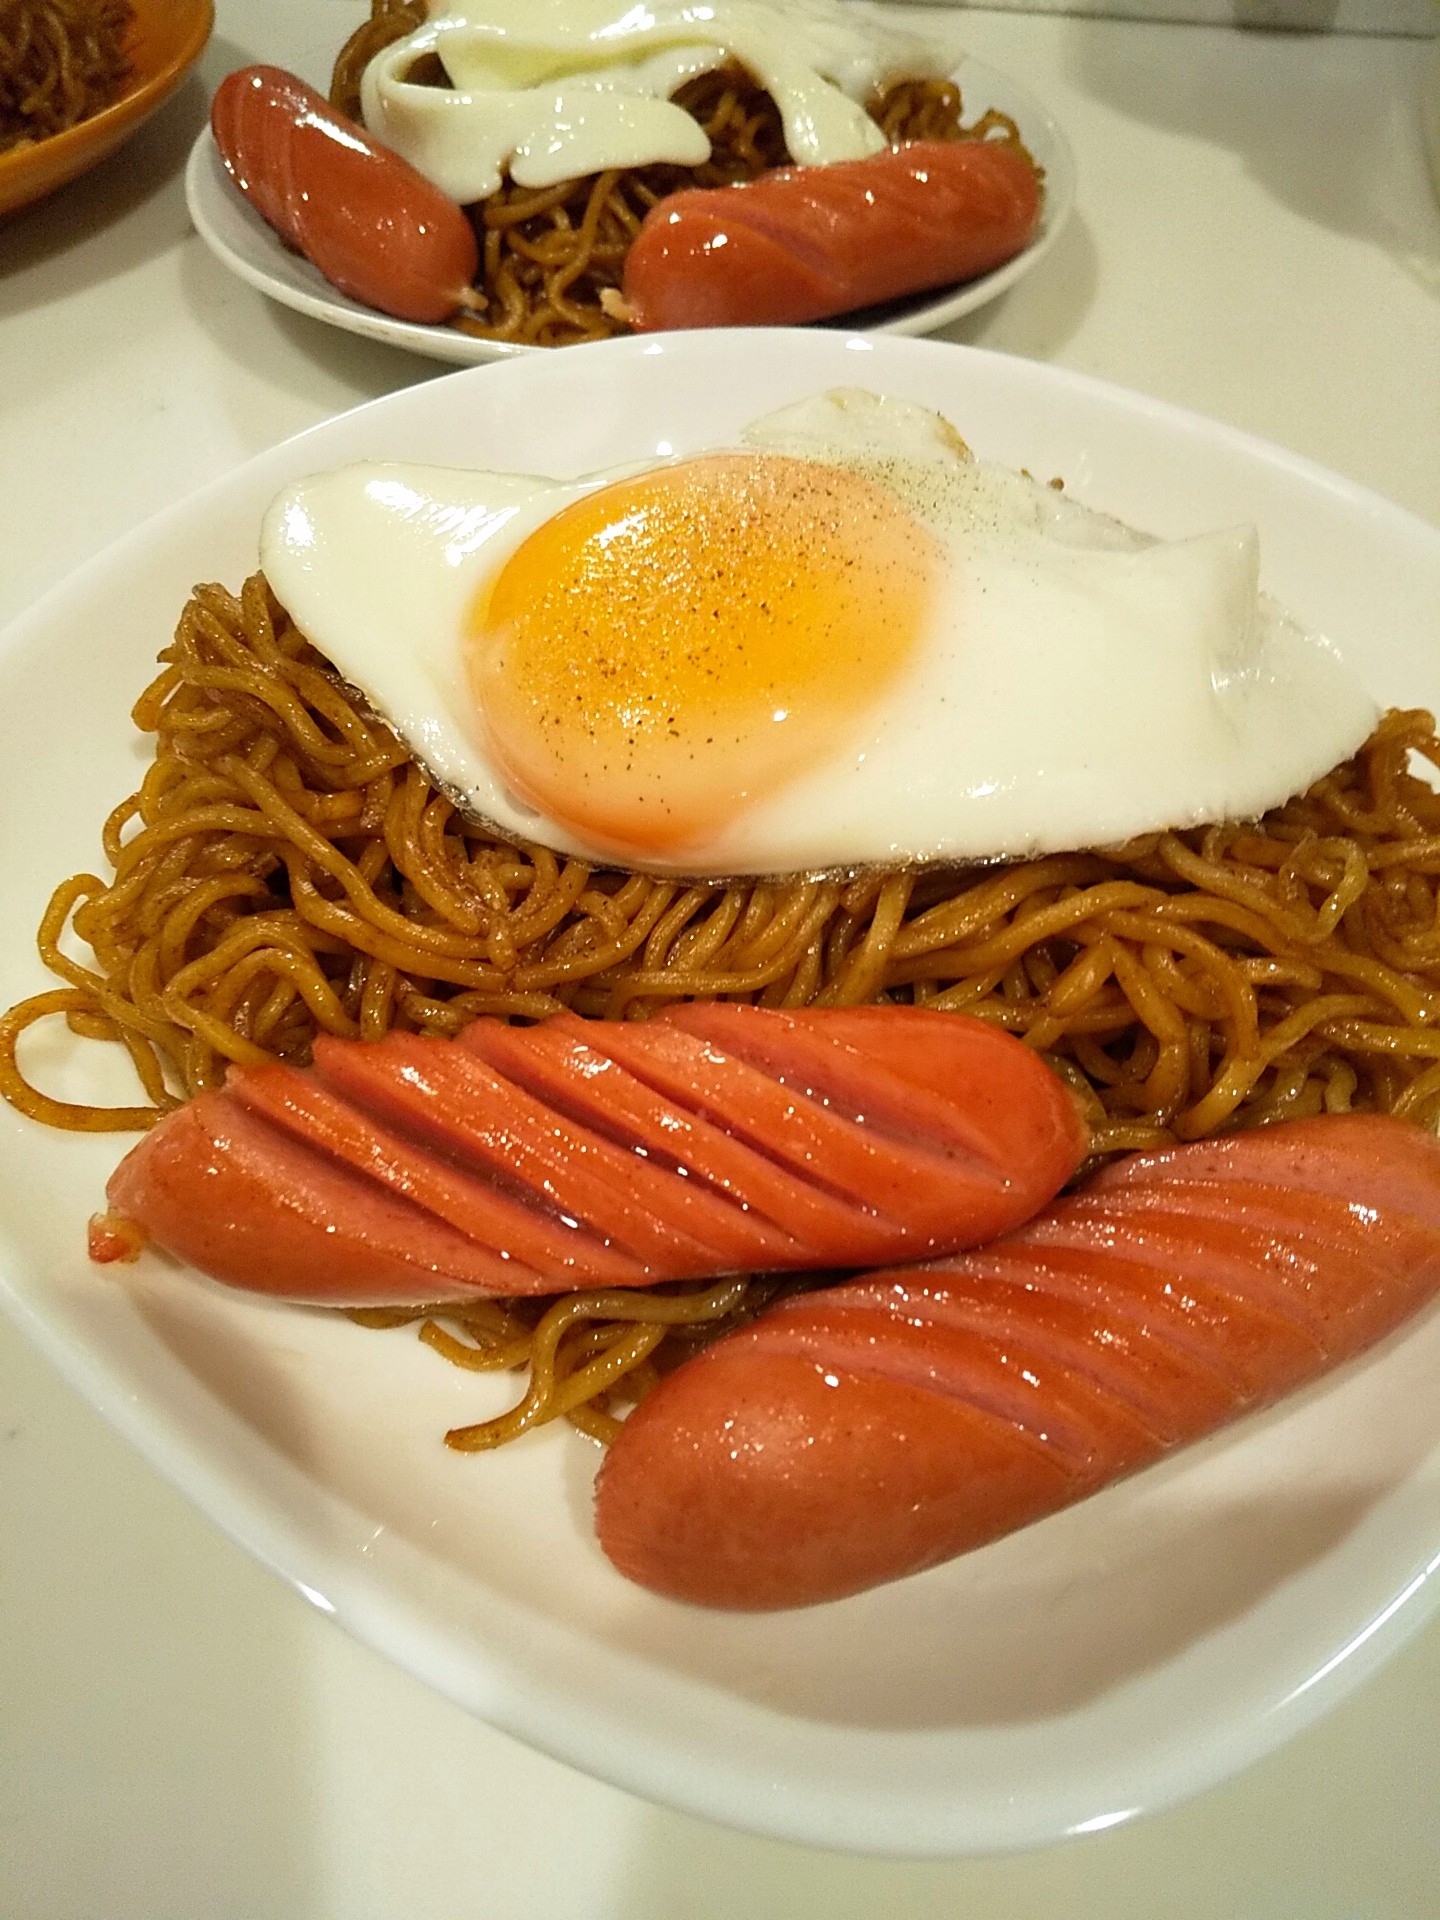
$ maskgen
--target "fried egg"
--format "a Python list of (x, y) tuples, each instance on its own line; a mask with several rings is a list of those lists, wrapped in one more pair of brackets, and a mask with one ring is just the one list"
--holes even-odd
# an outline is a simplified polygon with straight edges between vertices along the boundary
[(1261, 591), (1254, 527), (1221, 528), (1178, 541), (1156, 541), (1015, 472), (974, 458), (949, 422), (907, 402), (847, 390), (804, 401), (754, 425), (735, 446), (576, 480), (391, 464), (357, 465), (298, 482), (273, 503), (262, 528), (261, 566), (292, 619), (467, 814), (508, 836), (639, 870), (714, 878), (1013, 857), (1117, 843), (1141, 832), (1259, 816), (1352, 753), (1374, 727), (1377, 709), (1323, 636), (1308, 633)]

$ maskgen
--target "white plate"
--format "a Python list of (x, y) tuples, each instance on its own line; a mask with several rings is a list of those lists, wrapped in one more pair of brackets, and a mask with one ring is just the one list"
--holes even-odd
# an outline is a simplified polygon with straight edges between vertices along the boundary
[[(56, 1135), (0, 1107), (0, 1272), (8, 1307), (75, 1385), (222, 1527), (355, 1633), (485, 1718), (611, 1781), (736, 1825), (821, 1844), (914, 1855), (1011, 1848), (1106, 1825), (1192, 1792), (1278, 1743), (1357, 1682), (1436, 1606), (1440, 1557), (1440, 1312), (1309, 1393), (1023, 1534), (925, 1575), (825, 1609), (759, 1618), (716, 1616), (659, 1601), (621, 1581), (599, 1554), (588, 1525), (591, 1443), (553, 1428), (493, 1457), (448, 1453), (441, 1431), (493, 1409), (506, 1389), (451, 1370), (413, 1338), (224, 1292), (151, 1257), (119, 1276), (86, 1263), (83, 1227), (126, 1140)], [(861, 384), (942, 407), (983, 453), (1066, 479), (1083, 499), (1169, 536), (1253, 517), (1261, 527), (1267, 584), (1344, 648), (1382, 700), (1440, 704), (1440, 533), (1343, 480), (1223, 427), (1055, 368), (941, 344), (799, 331), (636, 338), (452, 376), (380, 400), (264, 454), (95, 559), (0, 640), (0, 702), (14, 739), (47, 740), (46, 754), (0, 757), (0, 1006), (45, 984), (31, 936), (53, 882), (99, 861), (99, 823), (144, 764), (126, 714), (195, 579), (238, 581), (253, 567), (258, 517), (278, 485), (316, 467), (377, 455), (463, 464), (475, 451), (564, 474), (726, 440), (747, 418), (833, 384)], [(128, 1097), (119, 1050), (73, 1040), (60, 1028), (35, 1039), (31, 1061), (58, 1090)]]
[[(233, 272), (282, 304), (338, 327), (447, 362), (468, 365), (531, 355), (548, 349), (478, 339), (449, 327), (394, 320), (339, 293), (306, 259), (289, 249), (232, 185), (207, 126), (195, 143), (186, 171), (186, 196), (193, 223), (210, 250)], [(981, 62), (967, 59), (954, 74), (963, 89), (967, 118), (994, 106), (1015, 118), (1035, 159), (1046, 171), (1046, 199), (1041, 226), (1028, 248), (1003, 266), (955, 290), (899, 301), (857, 321), (833, 323), (846, 329), (910, 335), (928, 333), (990, 302), (1028, 272), (1052, 245), (1070, 213), (1074, 197), (1075, 163), (1067, 139), (1047, 109), (1022, 86)]]

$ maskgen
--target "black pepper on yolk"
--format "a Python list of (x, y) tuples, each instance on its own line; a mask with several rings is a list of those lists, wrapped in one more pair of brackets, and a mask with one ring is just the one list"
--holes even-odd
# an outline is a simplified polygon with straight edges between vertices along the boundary
[(471, 681), (496, 766), (521, 799), (588, 843), (622, 856), (671, 855), (712, 842), (740, 813), (839, 750), (904, 671), (918, 645), (940, 566), (941, 544), (880, 486), (848, 470), (781, 455), (722, 453), (695, 458), (599, 489), (565, 508), (526, 538), (474, 606), (467, 642)]

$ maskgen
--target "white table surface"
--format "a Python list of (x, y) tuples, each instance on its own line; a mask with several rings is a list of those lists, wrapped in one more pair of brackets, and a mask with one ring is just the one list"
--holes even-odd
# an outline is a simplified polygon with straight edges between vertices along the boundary
[[(961, 1916), (993, 1920), (1415, 1920), (1440, 1915), (1440, 1626), (1430, 1628), (1361, 1691), (1288, 1749), (1190, 1805), (1025, 1858), (895, 1865), (756, 1840), (639, 1803), (493, 1733), (347, 1639), (189, 1510), (0, 1323), (0, 1913), (10, 1920), (390, 1919), (739, 1920)], [(1098, 373), (1286, 443), (1440, 522), (1440, 223), (1422, 161), (1415, 102), (1426, 49), (1418, 40), (1297, 36), (975, 12), (966, 23), (974, 53), (1040, 92), (1071, 134), (1081, 172), (1077, 216), (1046, 262), (1007, 299), (953, 329), (954, 337)], [(218, 31), (198, 76), (109, 167), (0, 229), (0, 621), (100, 547), (214, 474), (327, 414), (440, 370), (280, 310), (223, 273), (188, 229), (180, 169), (217, 79), (248, 59), (294, 60), (297, 34), (326, 45), (337, 0), (220, 0)]]

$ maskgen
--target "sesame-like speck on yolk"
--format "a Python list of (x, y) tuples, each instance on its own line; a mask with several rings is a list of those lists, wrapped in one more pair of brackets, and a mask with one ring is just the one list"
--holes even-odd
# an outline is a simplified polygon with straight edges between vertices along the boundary
[(529, 535), (476, 599), (466, 637), (468, 670), (489, 747), (503, 776), (524, 801), (587, 842), (617, 855), (666, 854), (710, 843), (742, 812), (845, 746), (914, 656), (939, 575), (941, 544), (887, 491), (854, 471), (782, 455), (717, 452), (605, 486), (569, 505)]

